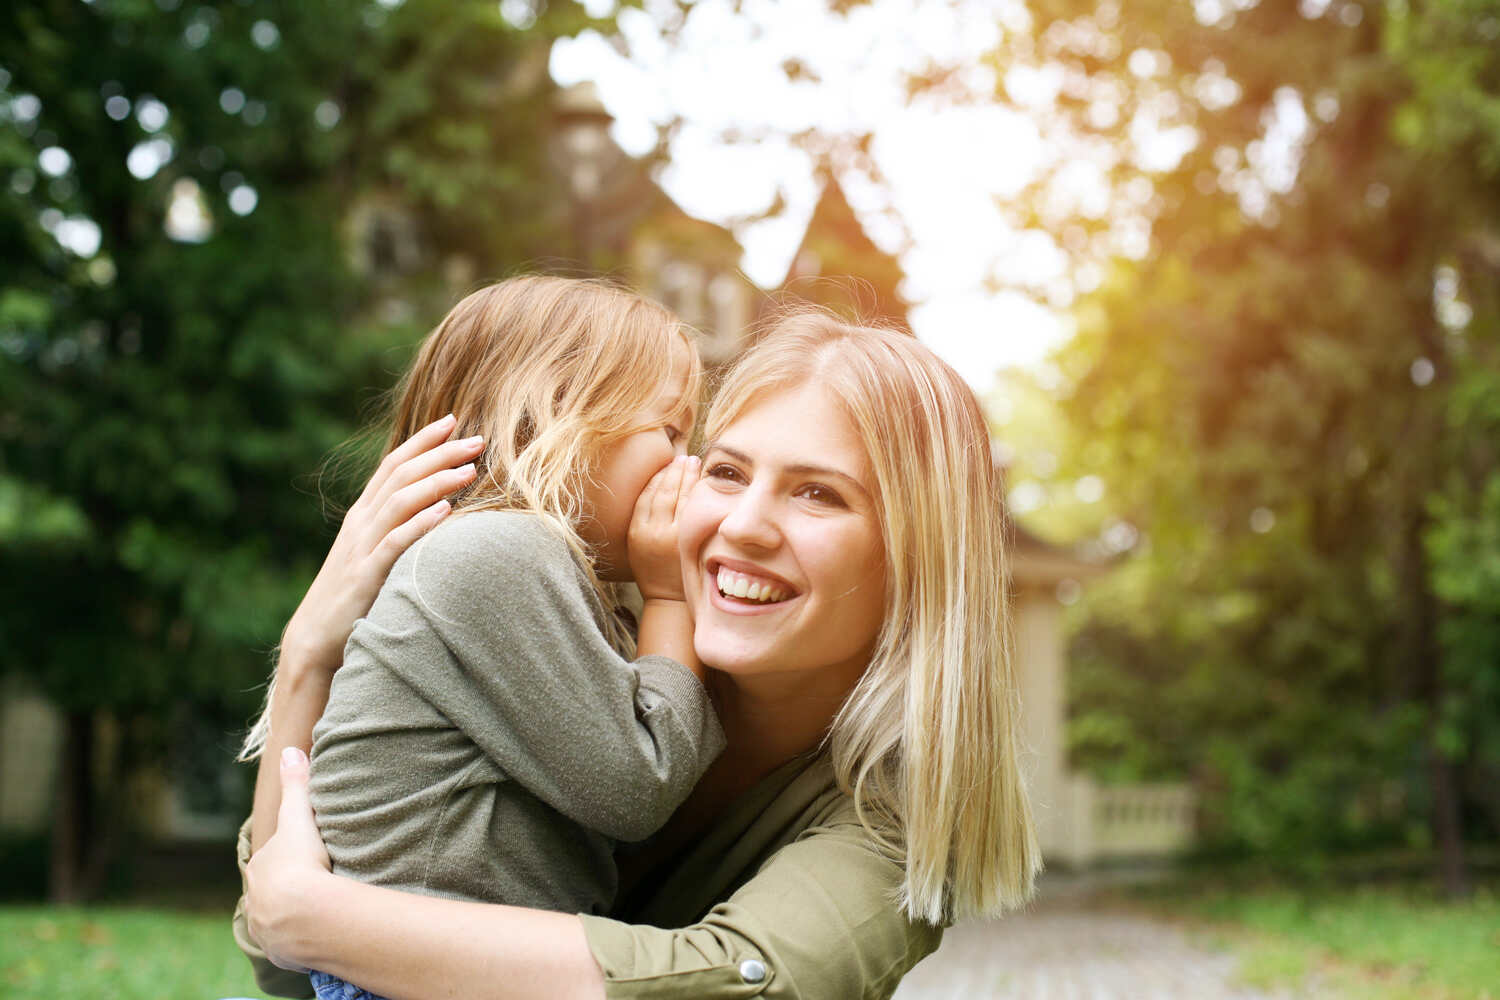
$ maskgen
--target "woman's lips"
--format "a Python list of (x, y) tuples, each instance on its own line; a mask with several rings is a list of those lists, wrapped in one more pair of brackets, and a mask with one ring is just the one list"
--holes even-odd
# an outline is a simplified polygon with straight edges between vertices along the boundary
[(738, 563), (733, 564), (717, 559), (710, 561), (707, 567), (708, 582), (716, 605), (736, 610), (745, 610), (771, 607), (797, 596), (796, 589), (778, 577), (766, 573), (748, 564)]

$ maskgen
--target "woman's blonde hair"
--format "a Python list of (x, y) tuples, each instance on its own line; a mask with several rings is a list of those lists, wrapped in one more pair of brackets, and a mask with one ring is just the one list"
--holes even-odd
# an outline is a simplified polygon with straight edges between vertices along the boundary
[(992, 461), (986, 424), (974, 395), (955, 371), (908, 334), (849, 324), (822, 312), (802, 310), (783, 316), (731, 371), (712, 407), (705, 432), (712, 441), (747, 407), (773, 393), (813, 383), (826, 388), (843, 406), (865, 448), (872, 472), (886, 559), (886, 613), (869, 666), (833, 721), (828, 740), (838, 781), (852, 795), (865, 828), (906, 867), (900, 902), (907, 915), (930, 922), (996, 914), (1028, 900), (1041, 862), (1020, 767), (1018, 697), (1010, 629), (1006, 534), (1000, 481)]
[[(687, 359), (687, 380), (682, 393), (684, 421), (694, 412), (701, 392), (702, 366), (686, 327), (667, 308), (604, 280), (528, 275), (488, 285), (462, 299), (427, 336), (397, 388), (385, 454), (425, 426), (452, 412), (458, 418), (453, 437), (485, 436), (473, 482), (449, 498), (455, 513), (498, 509), (531, 511), (546, 520), (574, 551), (604, 605), (606, 636), (623, 652), (632, 653), (634, 640), (612, 611), (617, 603), (614, 587), (601, 579), (579, 530), (585, 488), (605, 446), (639, 429), (640, 416), (656, 402), (677, 356)], [(261, 717), (247, 736), (240, 759), (257, 757), (268, 736), (273, 679)]]

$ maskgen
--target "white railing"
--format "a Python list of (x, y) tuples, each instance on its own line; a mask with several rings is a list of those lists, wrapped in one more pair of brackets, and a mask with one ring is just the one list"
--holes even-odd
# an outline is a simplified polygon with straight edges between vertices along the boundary
[(1073, 775), (1068, 779), (1062, 844), (1057, 860), (1073, 866), (1085, 866), (1101, 860), (1129, 857), (1156, 857), (1180, 852), (1192, 844), (1195, 831), (1196, 797), (1187, 784), (1173, 783), (1102, 786), (1085, 776)]

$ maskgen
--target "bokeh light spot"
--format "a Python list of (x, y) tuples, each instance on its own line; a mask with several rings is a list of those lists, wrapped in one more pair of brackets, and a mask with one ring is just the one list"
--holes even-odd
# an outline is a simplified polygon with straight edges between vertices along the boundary
[(57, 146), (51, 146), (40, 151), (38, 155), (38, 165), (42, 172), (52, 177), (60, 177), (68, 171), (72, 164), (72, 158), (67, 151)]
[(325, 130), (330, 129), (337, 125), (341, 117), (341, 110), (338, 104), (332, 100), (324, 100), (317, 105), (314, 112), (314, 118), (317, 125)]
[(1419, 387), (1424, 387), (1428, 385), (1434, 380), (1436, 372), (1434, 363), (1426, 357), (1419, 357), (1410, 364), (1410, 377), (1413, 384)]
[(1276, 521), (1275, 515), (1268, 507), (1256, 507), (1249, 516), (1249, 524), (1252, 531), (1258, 534), (1267, 534), (1274, 528)]
[(258, 203), (258, 194), (254, 188), (246, 184), (240, 184), (232, 189), (228, 195), (228, 203), (231, 211), (240, 216), (245, 216), (253, 212)]
[(136, 107), (136, 118), (142, 129), (149, 133), (154, 133), (161, 130), (169, 120), (170, 114), (164, 103), (149, 95), (144, 95), (138, 101)]
[(262, 19), (255, 22), (251, 30), (251, 37), (255, 45), (263, 50), (269, 50), (273, 48), (279, 43), (280, 37), (279, 29), (272, 21)]

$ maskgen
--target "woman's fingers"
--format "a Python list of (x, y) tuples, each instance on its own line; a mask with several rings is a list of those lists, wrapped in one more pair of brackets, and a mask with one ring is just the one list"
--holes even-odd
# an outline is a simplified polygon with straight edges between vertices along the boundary
[(409, 520), (430, 509), (435, 503), (472, 482), (477, 474), (475, 464), (468, 463), (457, 468), (438, 468), (416, 481), (397, 489), (381, 505), (373, 521), (372, 528), (376, 535), (375, 545)]
[(440, 499), (414, 516), (404, 520), (386, 534), (373, 553), (371, 569), (383, 583), (394, 563), (404, 551), (444, 519), (452, 511), (448, 500)]
[(303, 751), (295, 747), (287, 747), (281, 752), (280, 773), (282, 796), (278, 812), (277, 837), (281, 839), (283, 847), (299, 861), (312, 863), (326, 870), (331, 870), (331, 865), (317, 827), (314, 811), (310, 800), (309, 783), (310, 772), (308, 758)]
[(483, 437), (477, 436), (440, 443), (414, 455), (389, 472), (377, 490), (367, 489), (371, 506), (378, 510), (383, 510), (393, 497), (424, 484), (427, 498), (407, 505), (408, 514), (424, 508), (439, 497), (473, 480), (472, 474), (461, 477), (458, 486), (453, 485), (451, 476), (434, 483), (433, 478), (465, 464), (469, 473), (473, 472), (473, 461), (483, 449)]
[(447, 440), (456, 426), (457, 420), (453, 414), (448, 414), (424, 427), (394, 449), (383, 459), (369, 483), (365, 492), (378, 491), (396, 470), (407, 461)]

